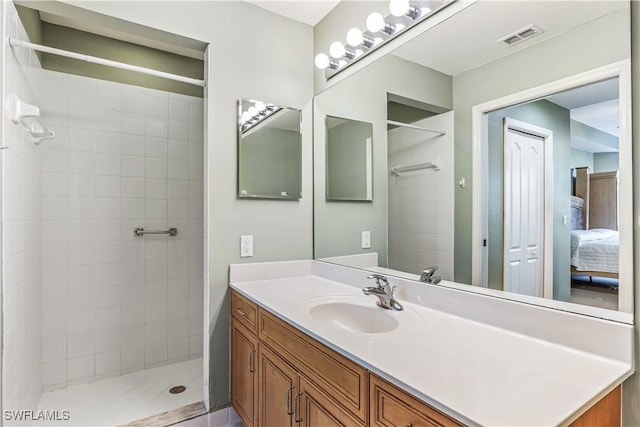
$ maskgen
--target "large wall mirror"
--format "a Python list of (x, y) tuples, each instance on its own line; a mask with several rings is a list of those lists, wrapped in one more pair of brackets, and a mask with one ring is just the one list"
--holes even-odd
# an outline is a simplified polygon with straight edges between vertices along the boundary
[(265, 102), (245, 99), (240, 99), (238, 103), (238, 198), (256, 198), (296, 200), (301, 198), (301, 163), (302, 159), (301, 110), (279, 106)]
[[(540, 305), (632, 323), (632, 179), (630, 121), (630, 5), (628, 1), (490, 2), (478, 1), (320, 93), (314, 98), (314, 256), (319, 259), (418, 280), (425, 268), (438, 265), (443, 286), (472, 285), (464, 289)], [(326, 121), (329, 116), (350, 117), (372, 124), (373, 194), (371, 203), (330, 203), (326, 198)], [(364, 246), (364, 232), (371, 238)]]

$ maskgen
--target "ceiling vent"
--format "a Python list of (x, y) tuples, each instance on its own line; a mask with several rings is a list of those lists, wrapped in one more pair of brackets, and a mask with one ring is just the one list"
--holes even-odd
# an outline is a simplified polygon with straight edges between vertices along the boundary
[(537, 26), (532, 24), (502, 38), (498, 40), (499, 43), (503, 43), (510, 47), (543, 33), (544, 32), (541, 28)]

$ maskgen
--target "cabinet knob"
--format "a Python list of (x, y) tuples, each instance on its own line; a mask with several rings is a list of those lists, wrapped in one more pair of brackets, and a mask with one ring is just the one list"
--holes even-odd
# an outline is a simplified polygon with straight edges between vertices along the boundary
[(407, 423), (406, 427), (413, 427), (412, 423)]
[(240, 308), (238, 308), (240, 307), (236, 308), (236, 310), (240, 315), (245, 316), (246, 316), (247, 313)]

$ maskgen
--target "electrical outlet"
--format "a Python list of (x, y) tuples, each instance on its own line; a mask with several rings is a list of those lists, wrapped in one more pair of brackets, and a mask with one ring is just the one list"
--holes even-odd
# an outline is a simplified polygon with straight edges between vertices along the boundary
[(363, 231), (362, 234), (361, 241), (361, 245), (362, 249), (369, 249), (371, 246), (371, 236), (370, 231)]
[(253, 255), (253, 236), (240, 236), (240, 257), (252, 257)]

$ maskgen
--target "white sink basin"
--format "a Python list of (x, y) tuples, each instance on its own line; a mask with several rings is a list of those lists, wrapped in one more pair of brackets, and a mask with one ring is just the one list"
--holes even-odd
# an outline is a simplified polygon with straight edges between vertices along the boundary
[(381, 334), (402, 329), (409, 330), (421, 324), (421, 316), (405, 304), (405, 309), (401, 311), (383, 309), (376, 305), (376, 299), (370, 296), (338, 295), (328, 295), (307, 299), (298, 306), (298, 313), (309, 322), (309, 326), (327, 331), (350, 334)]
[(382, 309), (374, 305), (370, 307), (346, 302), (329, 302), (319, 304), (314, 306), (309, 309), (309, 314), (314, 320), (319, 321), (336, 328), (351, 332), (370, 333), (379, 333), (392, 331), (398, 327), (399, 323), (391, 314), (388, 310)]

